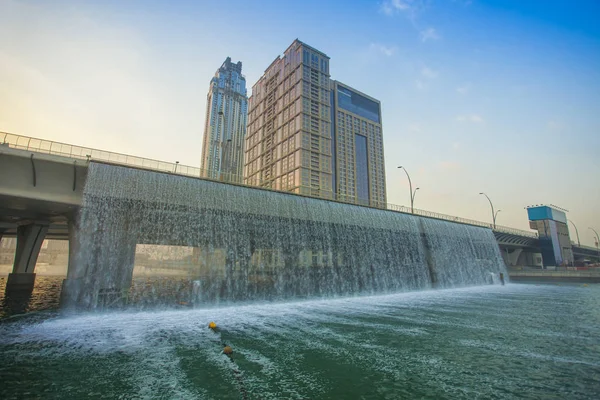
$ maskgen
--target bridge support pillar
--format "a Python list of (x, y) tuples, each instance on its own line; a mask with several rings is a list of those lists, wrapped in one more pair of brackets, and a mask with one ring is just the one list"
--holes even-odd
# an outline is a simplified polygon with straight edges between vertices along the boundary
[(506, 262), (509, 267), (518, 265), (519, 258), (524, 250), (522, 248), (510, 249), (509, 250), (508, 248), (503, 251), (506, 255)]
[(9, 274), (6, 289), (7, 294), (19, 292), (22, 293), (32, 293), (35, 280), (35, 275), (34, 271), (38, 256), (44, 239), (48, 230), (48, 225), (45, 224), (33, 223), (34, 224), (22, 225), (17, 228), (17, 245), (13, 267), (13, 272)]

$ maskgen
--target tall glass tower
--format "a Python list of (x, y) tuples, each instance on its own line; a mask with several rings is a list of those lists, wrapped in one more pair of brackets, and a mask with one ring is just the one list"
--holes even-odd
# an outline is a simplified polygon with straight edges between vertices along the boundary
[(201, 165), (203, 177), (228, 181), (242, 182), (244, 154), (244, 143), (245, 139), (248, 107), (248, 101), (245, 78), (242, 74), (242, 62), (232, 63), (231, 58), (227, 58), (211, 80), (210, 87), (207, 97), (206, 119), (204, 133)]

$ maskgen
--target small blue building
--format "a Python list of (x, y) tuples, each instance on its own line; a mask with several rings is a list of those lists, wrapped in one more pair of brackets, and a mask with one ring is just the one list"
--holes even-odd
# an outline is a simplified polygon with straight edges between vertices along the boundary
[(570, 237), (567, 222), (566, 211), (554, 206), (541, 205), (527, 208), (528, 216), (530, 223), (530, 228), (538, 231), (543, 261), (544, 266), (549, 266), (572, 265), (574, 260)]

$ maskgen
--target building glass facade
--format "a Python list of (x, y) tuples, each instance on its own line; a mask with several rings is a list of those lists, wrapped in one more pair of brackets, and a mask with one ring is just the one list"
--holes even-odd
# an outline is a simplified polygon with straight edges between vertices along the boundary
[(349, 112), (372, 121), (379, 124), (380, 122), (380, 116), (379, 114), (380, 110), (379, 103), (370, 99), (340, 85), (337, 88), (339, 107)]
[(332, 91), (332, 114), (336, 116), (332, 124), (334, 149), (335, 169), (333, 176), (335, 177), (333, 189), (337, 199), (378, 207), (384, 207), (386, 203), (385, 173), (381, 117), (380, 102), (337, 81), (331, 81)]
[(242, 62), (233, 63), (229, 56), (212, 78), (207, 98), (206, 122), (205, 123), (201, 164), (202, 176), (230, 181), (242, 181), (244, 149), (246, 132), (248, 109), (248, 102), (245, 78), (242, 74)]
[(369, 190), (368, 167), (367, 144), (366, 137), (355, 133), (355, 136), (356, 170), (356, 192), (359, 203), (364, 204), (369, 204)]

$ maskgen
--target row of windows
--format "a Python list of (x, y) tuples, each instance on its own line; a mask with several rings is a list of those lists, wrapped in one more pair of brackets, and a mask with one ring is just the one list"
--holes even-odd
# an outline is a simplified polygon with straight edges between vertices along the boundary
[(300, 68), (293, 74), (274, 87), (266, 88), (267, 81), (261, 82), (255, 86), (255, 92), (249, 101), (249, 119), (252, 123), (265, 111), (267, 100), (272, 97), (277, 105), (277, 110), (291, 101), (296, 99), (300, 93), (326, 104), (330, 103), (329, 79), (326, 75), (322, 74), (316, 80), (312, 78), (313, 74), (309, 68), (303, 68), (304, 74), (308, 77), (312, 77), (300, 82), (301, 73)]
[[(270, 163), (273, 168), (273, 175), (279, 175), (294, 169), (299, 166), (328, 173), (331, 173), (331, 157), (327, 155), (312, 152), (305, 150), (304, 150), (291, 153), (282, 157), (276, 151), (273, 157), (275, 159)], [(248, 174), (253, 174), (267, 165), (264, 157), (259, 157), (247, 163), (246, 170)]]
[(321, 55), (317, 54), (306, 48), (303, 48), (302, 53), (302, 57), (303, 55), (302, 61), (305, 65), (309, 65), (311, 67), (319, 70), (325, 74), (329, 75), (329, 60)]
[[(297, 137), (294, 147), (302, 147), (330, 155), (331, 153), (331, 139), (320, 135), (316, 133), (303, 132), (299, 135), (297, 134), (299, 130), (296, 123), (300, 119), (297, 117), (288, 124), (284, 125), (283, 129), (279, 128), (275, 134), (275, 143), (278, 144), (288, 140), (288, 146), (291, 146), (291, 137)], [(254, 135), (250, 135), (246, 137), (246, 146), (247, 160), (249, 161), (260, 155), (266, 150), (264, 147), (263, 133), (261, 132)], [(322, 121), (318, 123), (322, 124)]]
[(303, 112), (311, 116), (317, 117), (325, 121), (326, 121), (329, 126), (330, 111), (330, 107), (320, 102), (303, 97), (297, 97), (287, 105), (281, 102), (281, 106), (277, 105), (274, 107), (272, 112), (262, 113), (252, 120), (248, 122), (248, 129), (249, 135), (253, 134), (258, 131), (271, 119), (275, 116), (276, 127), (280, 126), (290, 119), (297, 115), (298, 113)]
[(303, 80), (311, 83), (316, 84), (328, 89), (330, 88), (330, 79), (328, 75), (324, 73), (320, 73), (318, 70), (304, 66), (302, 69), (302, 76)]
[(277, 187), (282, 190), (287, 190), (296, 186), (295, 183), (295, 174), (296, 173), (292, 172), (281, 176), (282, 177), (276, 180), (276, 187)]

